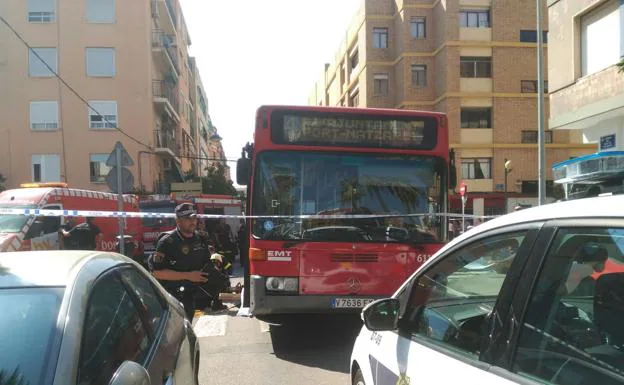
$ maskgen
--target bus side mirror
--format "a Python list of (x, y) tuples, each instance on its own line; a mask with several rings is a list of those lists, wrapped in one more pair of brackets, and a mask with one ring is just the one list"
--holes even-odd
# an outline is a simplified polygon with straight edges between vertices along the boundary
[(452, 148), (449, 153), (449, 189), (454, 190), (457, 186), (457, 170), (455, 164), (455, 152)]
[(455, 189), (457, 186), (457, 171), (455, 166), (453, 165), (449, 167), (450, 173), (450, 186), (449, 186), (451, 190), (455, 190)]
[(247, 185), (250, 178), (251, 159), (247, 158), (239, 158), (237, 162), (237, 184), (244, 186)]

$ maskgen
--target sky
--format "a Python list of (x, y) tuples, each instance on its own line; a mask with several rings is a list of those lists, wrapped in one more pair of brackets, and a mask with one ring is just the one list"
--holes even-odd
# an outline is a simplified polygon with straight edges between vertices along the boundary
[[(189, 54), (195, 57), (208, 100), (210, 116), (221, 137), (227, 159), (239, 159), (242, 147), (248, 142), (252, 142), (256, 110), (260, 105), (269, 104), (306, 105), (315, 83), (322, 76), (325, 62), (332, 62), (340, 44), (344, 39), (348, 26), (358, 10), (361, 0), (240, 0), (236, 2), (212, 0), (180, 0), (191, 41)], [(235, 170), (235, 163), (230, 163), (231, 170)]]

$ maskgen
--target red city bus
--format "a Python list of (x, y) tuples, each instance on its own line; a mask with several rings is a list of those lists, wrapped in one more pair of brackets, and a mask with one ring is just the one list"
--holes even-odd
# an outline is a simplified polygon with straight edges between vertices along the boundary
[(438, 214), (447, 212), (448, 190), (455, 187), (456, 181), (453, 152), (449, 151), (447, 120), (445, 114), (404, 110), (289, 106), (262, 106), (258, 110), (253, 144), (248, 144), (237, 164), (237, 183), (247, 186), (247, 210), (252, 219), (247, 222), (249, 271), (248, 281), (250, 313), (266, 319), (276, 315), (311, 313), (355, 313), (372, 300), (392, 294), (402, 282), (447, 241), (448, 225), (446, 217)]

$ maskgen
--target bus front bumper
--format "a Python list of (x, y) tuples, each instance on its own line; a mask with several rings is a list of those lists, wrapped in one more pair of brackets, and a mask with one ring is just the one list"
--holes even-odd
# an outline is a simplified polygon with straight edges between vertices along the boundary
[(250, 276), (250, 311), (253, 316), (274, 315), (305, 314), (359, 314), (365, 304), (384, 297), (385, 296), (355, 295), (356, 296), (347, 294), (343, 295), (338, 294), (334, 295), (301, 295), (294, 293), (290, 294), (288, 293), (280, 294), (267, 293), (265, 276)]

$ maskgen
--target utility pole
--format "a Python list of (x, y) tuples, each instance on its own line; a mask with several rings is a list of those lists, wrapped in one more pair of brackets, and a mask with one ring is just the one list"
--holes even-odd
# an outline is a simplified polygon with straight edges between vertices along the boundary
[(542, 0), (536, 0), (537, 30), (537, 61), (538, 103), (538, 191), (539, 205), (545, 205), (545, 197), (546, 191), (545, 186), (545, 132), (544, 103), (544, 90), (543, 67), (543, 42), (542, 19), (541, 15), (542, 11)]

